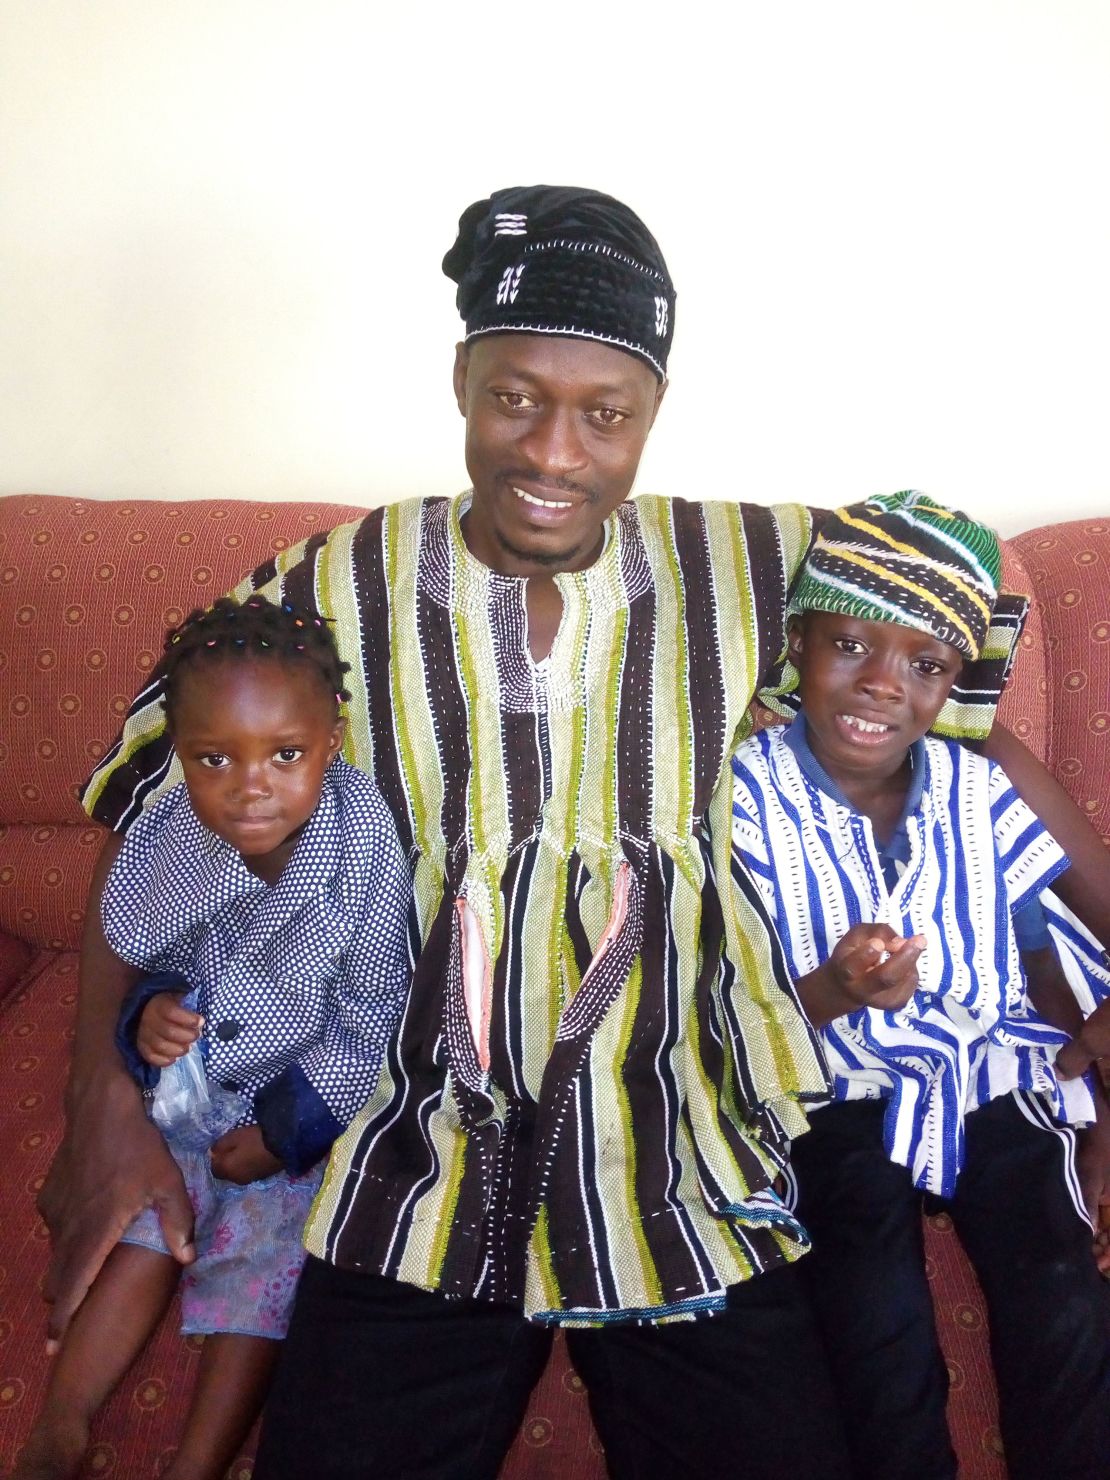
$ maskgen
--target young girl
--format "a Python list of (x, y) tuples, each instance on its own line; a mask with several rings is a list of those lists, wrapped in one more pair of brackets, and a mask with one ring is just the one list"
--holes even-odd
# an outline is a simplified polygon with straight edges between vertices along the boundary
[[(193, 1399), (167, 1480), (222, 1476), (261, 1408), (303, 1258), (299, 1237), (331, 1143), (371, 1092), (410, 977), (407, 932), (412, 883), (388, 808), (371, 780), (341, 759), (343, 671), (328, 625), (316, 613), (252, 596), (242, 606), (224, 598), (168, 635), (164, 664), (167, 719), (185, 780), (133, 823), (107, 882), (102, 911), (105, 936), (116, 954), (143, 972), (123, 1009), (118, 1040), (126, 1058), (147, 1088), (199, 1043), (213, 1100), (231, 1106), (227, 1131), (199, 1149), (196, 1120), (166, 1134), (195, 1206), (195, 1260), (180, 1278), (184, 1333), (205, 1335)], [(90, 1421), (154, 1331), (179, 1283), (181, 1267), (168, 1252), (153, 1208), (134, 1220), (83, 1304), (56, 1359), (42, 1412), (13, 1474), (17, 1480), (74, 1475), (87, 1445)]]
[[(948, 1373), (937, 1341), (922, 1241), (922, 1193), (942, 1198), (985, 1291), (1006, 1461), (1013, 1480), (1101, 1480), (1110, 1464), (1110, 1290), (1098, 1279), (1075, 1166), (1072, 1124), (1100, 1120), (1087, 1151), (1106, 1163), (1106, 1106), (1098, 1085), (1061, 1081), (1053, 1061), (1079, 1009), (1059, 1001), (1058, 958), (1090, 1005), (1109, 982), (1094, 942), (1056, 905), (1047, 889), (1069, 861), (993, 762), (931, 731), (956, 683), (984, 698), (1001, 678), (1004, 664), (986, 640), (996, 601), (1001, 558), (993, 532), (918, 495), (904, 493), (841, 511), (824, 524), (790, 601), (789, 653), (800, 679), (801, 716), (744, 743), (734, 757), (734, 846), (773, 913), (800, 998), (821, 1032), (833, 1094), (791, 1149), (800, 1216), (814, 1243), (803, 1267), (832, 1363), (857, 1480), (935, 1480), (956, 1475), (945, 1419)], [(877, 994), (868, 984), (879, 973), (907, 988)]]

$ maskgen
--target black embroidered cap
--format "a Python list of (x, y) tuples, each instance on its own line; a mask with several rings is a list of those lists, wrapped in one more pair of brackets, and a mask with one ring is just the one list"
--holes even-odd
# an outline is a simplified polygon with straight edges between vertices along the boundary
[(540, 186), (508, 188), (470, 206), (461, 216), (457, 240), (443, 260), (443, 272), (458, 284), (456, 302), (466, 326), (466, 340), (485, 334), (515, 331), (597, 339), (639, 357), (663, 380), (673, 333), (675, 291), (657, 242), (634, 212), (610, 196), (585, 188)]

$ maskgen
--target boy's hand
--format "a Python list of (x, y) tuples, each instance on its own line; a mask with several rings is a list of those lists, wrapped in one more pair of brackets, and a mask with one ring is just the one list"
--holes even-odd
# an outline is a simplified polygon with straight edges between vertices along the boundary
[(1055, 1060), (1055, 1068), (1059, 1077), (1066, 1079), (1076, 1077), (1084, 1072), (1097, 1060), (1110, 1056), (1110, 1001), (1105, 1001), (1086, 1020), (1082, 1028), (1071, 1041), (1060, 1049)]
[(801, 1001), (812, 1024), (820, 1028), (834, 1019), (863, 1007), (892, 1011), (904, 1007), (919, 986), (917, 963), (925, 947), (925, 936), (904, 937), (897, 935), (887, 924), (860, 924), (851, 928), (838, 942), (829, 959), (819, 968), (798, 981), (797, 987)]
[(283, 1163), (265, 1147), (260, 1128), (256, 1125), (235, 1128), (222, 1136), (211, 1146), (210, 1155), (213, 1175), (217, 1178), (243, 1185), (269, 1177), (282, 1169)]
[(136, 1040), (139, 1053), (146, 1063), (164, 1069), (187, 1053), (190, 1047), (199, 1037), (204, 1025), (203, 1017), (181, 1006), (182, 993), (161, 992), (150, 998), (141, 1015)]

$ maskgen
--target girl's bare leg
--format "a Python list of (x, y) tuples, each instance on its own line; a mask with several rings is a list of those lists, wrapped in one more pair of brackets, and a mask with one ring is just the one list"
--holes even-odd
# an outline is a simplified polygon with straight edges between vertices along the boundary
[(158, 1325), (171, 1299), (182, 1268), (174, 1258), (136, 1245), (120, 1244), (113, 1250), (74, 1319), (53, 1364), (42, 1410), (12, 1473), (11, 1480), (65, 1480), (77, 1472), (88, 1443), (90, 1420), (112, 1392)]
[(280, 1340), (234, 1334), (207, 1335), (201, 1354), (198, 1375), (179, 1448), (162, 1480), (221, 1480), (261, 1411), (281, 1346)]

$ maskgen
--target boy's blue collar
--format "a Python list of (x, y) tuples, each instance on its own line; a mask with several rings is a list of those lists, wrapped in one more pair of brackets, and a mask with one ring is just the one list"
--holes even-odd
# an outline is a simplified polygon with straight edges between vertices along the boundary
[[(805, 715), (802, 709), (784, 732), (783, 741), (794, 755), (802, 772), (813, 785), (839, 805), (855, 815), (857, 810), (827, 773), (814, 754), (809, 742)], [(923, 736), (913, 743), (909, 750), (911, 773), (905, 801), (899, 821), (891, 838), (885, 847), (880, 846), (880, 852), (891, 857), (908, 860), (908, 818), (919, 809), (926, 782), (928, 764), (925, 742)]]

